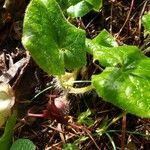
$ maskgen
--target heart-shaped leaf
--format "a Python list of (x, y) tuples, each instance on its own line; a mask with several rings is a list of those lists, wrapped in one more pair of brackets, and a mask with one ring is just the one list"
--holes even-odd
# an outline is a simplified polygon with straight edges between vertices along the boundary
[(104, 66), (108, 66), (101, 74), (92, 76), (92, 81), (93, 85), (96, 89), (97, 93), (107, 101), (125, 110), (130, 113), (143, 117), (150, 118), (150, 93), (149, 95), (150, 87), (150, 59), (145, 56), (141, 53), (140, 53), (139, 49), (133, 46), (119, 46), (119, 47), (99, 49), (98, 50), (94, 52), (94, 58), (100, 60), (98, 61), (104, 65)]
[(77, 28), (69, 23), (65, 18), (58, 4), (55, 0), (31, 0), (31, 1), (26, 11), (24, 21), (23, 36), (22, 40), (23, 44), (25, 47), (31, 54), (33, 58), (40, 67), (45, 71), (50, 74), (59, 75), (64, 74), (65, 70), (65, 68), (69, 70), (77, 68), (85, 64), (86, 59), (85, 44), (85, 33), (84, 31)]

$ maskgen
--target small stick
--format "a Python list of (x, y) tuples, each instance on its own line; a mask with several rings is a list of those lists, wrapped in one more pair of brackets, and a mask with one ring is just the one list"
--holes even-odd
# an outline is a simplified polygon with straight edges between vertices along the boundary
[(130, 7), (130, 9), (125, 21), (119, 32), (117, 34), (116, 38), (118, 38), (118, 37), (124, 28), (126, 24), (129, 20), (129, 18), (131, 14), (133, 8), (134, 2), (134, 0), (132, 0)]
[(90, 131), (83, 126), (79, 126), (75, 124), (69, 123), (68, 124), (68, 125), (74, 128), (79, 129), (80, 129), (86, 132), (95, 145), (98, 150), (101, 150), (100, 147), (99, 147), (94, 139), (91, 134)]
[(121, 145), (121, 150), (125, 150), (125, 139), (126, 125), (126, 114), (125, 111), (122, 119), (122, 132)]

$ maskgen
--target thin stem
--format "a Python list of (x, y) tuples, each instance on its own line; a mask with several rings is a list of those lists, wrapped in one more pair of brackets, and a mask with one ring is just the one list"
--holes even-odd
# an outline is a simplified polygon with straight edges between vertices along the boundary
[(68, 81), (63, 83), (66, 84), (66, 85), (72, 83), (91, 83), (91, 81), (85, 80), (78, 80), (74, 81)]
[(116, 122), (121, 118), (124, 116), (124, 112), (122, 113), (118, 116), (115, 118), (113, 118), (111, 122), (106, 126), (105, 126), (98, 131), (101, 132), (101, 134), (105, 133), (110, 126)]
[(150, 47), (149, 47), (143, 51), (144, 54), (148, 54), (146, 53), (150, 52)]
[(108, 137), (112, 145), (113, 149), (114, 150), (116, 150), (116, 146), (113, 140), (109, 134), (107, 133), (105, 133)]
[(50, 86), (41, 91), (32, 98), (31, 101), (33, 100), (46, 91), (52, 88), (52, 86)]
[(44, 112), (43, 114), (38, 114), (28, 113), (28, 115), (26, 116), (31, 117), (44, 118), (45, 116)]
[[(131, 134), (142, 136), (146, 138), (150, 138), (150, 135), (143, 134), (138, 132), (132, 131), (126, 131), (126, 133)], [(107, 133), (111, 133), (122, 132), (122, 130), (108, 130)]]
[(121, 145), (121, 150), (125, 150), (125, 140), (126, 126), (126, 114), (125, 111), (122, 119), (122, 132)]
[(148, 36), (145, 40), (143, 45), (140, 47), (141, 51), (144, 51), (147, 46), (148, 46), (150, 39), (150, 35), (148, 35)]
[(131, 3), (129, 12), (123, 25), (117, 35), (116, 38), (118, 38), (120, 34), (129, 20), (129, 18), (131, 14), (133, 8), (134, 2), (134, 0), (132, 0)]
[(74, 87), (70, 88), (70, 89), (69, 93), (80, 94), (88, 92), (94, 89), (95, 88), (91, 85), (88, 86), (80, 88), (72, 88)]

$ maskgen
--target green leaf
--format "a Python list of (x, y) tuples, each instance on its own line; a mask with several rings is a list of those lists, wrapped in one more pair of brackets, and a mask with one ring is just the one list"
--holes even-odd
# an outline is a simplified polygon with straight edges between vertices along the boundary
[(92, 41), (100, 46), (107, 47), (117, 47), (118, 45), (118, 44), (115, 39), (107, 30), (103, 29)]
[(86, 43), (87, 51), (92, 54), (93, 54), (94, 50), (96, 54), (99, 48), (100, 49), (106, 47), (117, 47), (118, 45), (118, 44), (115, 40), (115, 39), (108, 31), (104, 29), (104, 30), (101, 31), (93, 40), (87, 39), (86, 38)]
[(94, 59), (99, 60), (102, 65), (107, 67), (108, 66), (127, 66), (128, 64), (128, 69), (130, 66), (130, 68), (134, 67), (134, 64), (132, 63), (136, 63), (136, 59), (138, 61), (140, 59), (145, 58), (145, 57), (140, 51), (137, 47), (133, 46), (122, 46), (109, 48), (107, 47), (99, 47), (99, 49), (97, 45), (97, 49), (95, 49), (93, 53), (94, 57)]
[(25, 47), (31, 54), (33, 58), (40, 67), (45, 71), (50, 74), (59, 75), (64, 74), (65, 70), (65, 68), (69, 70), (77, 68), (85, 64), (86, 60), (85, 43), (85, 32), (82, 30), (75, 27), (68, 22), (65, 18), (58, 4), (55, 0), (32, 0), (28, 6), (25, 16), (24, 20), (23, 35), (22, 42)]
[(65, 10), (72, 5), (74, 5), (78, 3), (80, 1), (78, 0), (56, 0), (60, 6), (62, 10)]
[(89, 139), (89, 136), (81, 136), (76, 140), (73, 142), (75, 143), (73, 144), (78, 145), (84, 142), (88, 139)]
[(78, 117), (78, 121), (76, 121), (80, 124), (84, 124), (89, 126), (93, 125), (95, 121), (93, 120), (91, 120), (93, 119), (89, 117), (91, 114), (91, 112), (88, 108), (87, 111), (81, 113)]
[(75, 144), (71, 143), (68, 143), (63, 146), (63, 150), (79, 150), (79, 149)]
[(71, 6), (67, 9), (67, 12), (70, 16), (75, 17), (81, 17), (88, 13), (88, 12), (92, 10), (93, 6), (87, 2), (83, 0), (83, 1), (80, 2), (75, 5)]
[(148, 14), (143, 15), (142, 18), (142, 22), (144, 26), (144, 30), (145, 28), (144, 32), (145, 36), (146, 34), (150, 34), (150, 11), (148, 12), (146, 13)]
[(95, 11), (99, 11), (99, 10), (102, 6), (102, 0), (84, 0), (87, 2), (92, 5)]
[(18, 139), (18, 140), (14, 142), (10, 149), (11, 150), (36, 150), (36, 147), (33, 143), (33, 142), (28, 139)]
[[(119, 47), (118, 47), (100, 50), (98, 48), (98, 51), (103, 51), (103, 52), (96, 55), (96, 57), (99, 61), (101, 64), (101, 61), (103, 65), (108, 66), (101, 74), (92, 76), (92, 81), (93, 85), (96, 89), (97, 93), (107, 101), (119, 107), (128, 112), (136, 115), (142, 117), (150, 118), (150, 93), (149, 95), (150, 87), (150, 59), (145, 56), (141, 53), (140, 53), (139, 49), (133, 46), (121, 46)], [(115, 61), (116, 58), (116, 63)]]
[(102, 0), (83, 0), (74, 5), (70, 6), (67, 10), (68, 14), (73, 17), (81, 17), (85, 15), (93, 9), (96, 11), (100, 11), (99, 10), (102, 6)]
[(10, 117), (7, 122), (6, 124), (4, 133), (0, 139), (0, 150), (10, 150), (11, 142), (12, 144), (13, 129), (15, 125), (16, 121), (16, 112), (14, 112)]

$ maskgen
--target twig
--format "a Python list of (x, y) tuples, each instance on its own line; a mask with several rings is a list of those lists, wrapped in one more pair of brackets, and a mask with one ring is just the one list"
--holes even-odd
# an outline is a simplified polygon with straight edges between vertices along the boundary
[(125, 111), (122, 119), (122, 132), (121, 145), (121, 150), (125, 150), (125, 140), (126, 126), (126, 114)]
[(75, 124), (69, 123), (68, 125), (75, 128), (80, 129), (86, 132), (93, 142), (98, 150), (101, 150), (99, 146), (98, 146), (96, 142), (92, 136), (89, 130), (82, 126), (79, 126)]
[(134, 2), (134, 0), (132, 0), (131, 3), (129, 12), (123, 25), (118, 33), (117, 32), (116, 38), (118, 38), (118, 37), (124, 28), (126, 24), (129, 20), (129, 18), (131, 14), (133, 8)]

